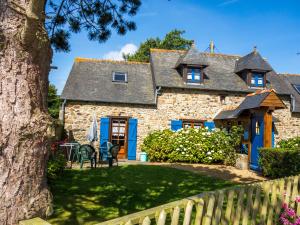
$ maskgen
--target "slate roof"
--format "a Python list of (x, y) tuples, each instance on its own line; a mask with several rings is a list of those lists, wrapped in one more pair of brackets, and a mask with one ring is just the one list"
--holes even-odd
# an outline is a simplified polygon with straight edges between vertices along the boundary
[[(251, 93), (257, 90), (249, 87), (236, 72), (237, 62), (248, 61), (253, 56), (253, 52), (244, 57), (234, 55), (230, 55), (199, 52), (195, 47), (188, 51), (176, 50), (150, 49), (150, 63), (143, 63), (116, 61), (76, 58), (61, 96), (62, 99), (100, 102), (143, 104), (156, 105), (155, 87), (159, 87), (208, 90), (243, 93)], [(204, 69), (204, 82), (199, 85), (193, 85), (185, 83), (177, 69), (178, 63), (196, 64), (208, 65)], [(278, 95), (289, 95), (293, 92), (296, 96), (295, 89), (291, 88), (291, 85), (286, 76), (276, 74), (273, 70), (267, 73), (267, 82), (266, 87), (275, 90)], [(128, 72), (128, 83), (122, 84), (112, 82), (112, 72)], [(264, 61), (263, 66), (266, 70), (271, 68), (268, 63)], [(300, 94), (297, 103), (300, 113)], [(258, 57), (262, 59), (258, 52), (254, 59)]]
[(290, 92), (293, 97), (292, 106), (292, 111), (295, 112), (300, 112), (300, 94), (298, 93), (293, 85), (300, 85), (300, 74), (282, 74), (281, 76), (285, 77), (285, 80), (290, 90)]
[[(182, 77), (176, 68), (178, 63), (179, 58), (185, 55), (187, 51), (171, 51), (155, 49), (152, 49), (151, 54), (151, 66), (155, 78), (156, 86), (175, 88), (200, 89), (205, 90), (213, 90), (233, 92), (241, 92), (250, 93), (255, 91), (255, 89), (249, 87), (241, 77), (235, 73), (236, 62), (241, 58), (240, 56), (219, 54), (201, 53), (201, 55), (206, 57), (206, 61), (208, 65), (204, 70), (205, 78), (204, 83), (200, 85), (194, 85), (188, 84), (183, 81)], [(267, 88), (275, 89), (278, 94), (289, 94), (287, 85), (283, 77), (278, 76), (274, 71), (267, 72)]]
[(176, 69), (178, 66), (183, 64), (188, 65), (196, 65), (207, 66), (208, 64), (206, 55), (198, 51), (194, 44), (191, 47), (185, 54), (180, 56), (175, 66)]
[(261, 55), (255, 50), (254, 51), (247, 55), (239, 59), (236, 64), (235, 72), (237, 73), (247, 69), (253, 70), (264, 71), (270, 71), (274, 70), (272, 68), (267, 61), (263, 59)]
[[(76, 58), (61, 96), (61, 99), (99, 102), (118, 103), (147, 104), (155, 104), (154, 86), (150, 66), (149, 64), (141, 63), (135, 63), (117, 62), (105, 60), (100, 60), (84, 59)], [(112, 82), (112, 72), (128, 72), (128, 83), (122, 83)]]

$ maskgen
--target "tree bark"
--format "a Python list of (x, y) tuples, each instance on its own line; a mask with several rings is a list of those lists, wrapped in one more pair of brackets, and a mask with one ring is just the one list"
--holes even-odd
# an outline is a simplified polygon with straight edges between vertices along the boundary
[(47, 112), (48, 74), (49, 72), (52, 53), (47, 34), (44, 29), (44, 14), (43, 10), (44, 0), (0, 0), (0, 225), (17, 224), (19, 220), (36, 216), (44, 216), (51, 200), (50, 192), (48, 191), (45, 173), (47, 156), (47, 130), (49, 126), (50, 118)]

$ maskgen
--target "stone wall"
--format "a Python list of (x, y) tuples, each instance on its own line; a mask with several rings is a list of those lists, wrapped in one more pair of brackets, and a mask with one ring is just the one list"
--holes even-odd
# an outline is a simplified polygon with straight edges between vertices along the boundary
[(281, 97), (284, 103), (287, 107), (288, 108), (274, 111), (273, 116), (280, 121), (276, 122), (275, 123), (275, 142), (277, 143), (279, 140), (293, 137), (300, 136), (300, 113), (291, 113), (290, 107), (291, 107), (290, 101), (288, 97)]
[[(151, 131), (165, 129), (170, 127), (171, 120), (178, 119), (201, 119), (211, 121), (220, 110), (230, 106), (238, 106), (244, 98), (246, 94), (237, 94), (235, 95), (219, 92), (179, 89), (163, 89), (158, 97), (157, 107), (155, 106), (120, 104), (102, 103), (84, 102), (68, 101), (65, 108), (65, 129), (73, 134), (75, 139), (82, 143), (87, 142), (86, 138), (86, 134), (92, 120), (93, 113), (96, 113), (97, 118), (109, 116), (127, 116), (138, 119), (138, 130), (137, 151), (139, 152), (144, 137)], [(276, 127), (278, 131), (278, 135), (276, 135), (276, 140), (283, 138), (291, 137), (299, 135), (300, 131), (300, 114), (292, 117), (289, 109), (290, 105), (288, 99), (284, 100), (288, 108), (283, 110), (278, 110), (273, 114), (281, 121), (276, 123)], [(226, 96), (225, 102), (222, 102), (220, 96)]]

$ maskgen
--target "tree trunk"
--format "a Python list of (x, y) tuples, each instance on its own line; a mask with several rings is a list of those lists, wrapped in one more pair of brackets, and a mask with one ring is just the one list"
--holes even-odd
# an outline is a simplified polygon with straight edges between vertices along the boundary
[(50, 192), (48, 191), (45, 173), (47, 154), (47, 131), (50, 119), (47, 113), (48, 74), (50, 69), (50, 65), (52, 53), (47, 34), (44, 29), (44, 16), (43, 9), (45, 0), (0, 0), (0, 224), (18, 224), (19, 220), (36, 216), (44, 216), (51, 200)]

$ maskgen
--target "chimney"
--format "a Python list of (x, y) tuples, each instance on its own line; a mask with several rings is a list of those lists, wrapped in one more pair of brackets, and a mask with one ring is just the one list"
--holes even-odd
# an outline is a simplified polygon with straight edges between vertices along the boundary
[(195, 48), (196, 47), (195, 42), (196, 41), (192, 40), (191, 48)]
[(215, 53), (215, 48), (214, 41), (210, 41), (209, 48), (210, 53), (213, 53), (211, 54)]
[(253, 51), (256, 55), (257, 52), (257, 46), (254, 46)]

